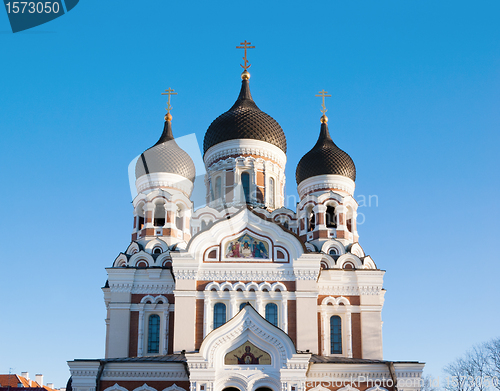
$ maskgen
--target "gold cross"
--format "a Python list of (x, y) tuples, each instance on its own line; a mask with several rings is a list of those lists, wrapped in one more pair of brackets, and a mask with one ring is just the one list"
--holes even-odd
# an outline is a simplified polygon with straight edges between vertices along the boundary
[(170, 99), (171, 95), (176, 95), (178, 94), (174, 92), (174, 90), (169, 87), (162, 95), (168, 95), (168, 100), (166, 109), (168, 114), (172, 108), (172, 106), (170, 104)]
[(244, 46), (237, 46), (236, 48), (240, 49), (244, 49), (244, 55), (243, 59), (244, 61), (244, 65), (239, 65), (245, 70), (247, 70), (251, 65), (252, 64), (248, 64), (247, 55), (247, 49), (251, 49), (256, 47), (254, 46), (248, 46), (252, 44), (251, 43), (246, 41), (243, 42), (239, 44)]
[(328, 94), (327, 91), (326, 91), (323, 90), (318, 92), (318, 95), (314, 95), (317, 97), (322, 97), (322, 108), (321, 112), (322, 112), (324, 116), (327, 111), (326, 107), (325, 106), (325, 97), (331, 97), (331, 95), (326, 95)]

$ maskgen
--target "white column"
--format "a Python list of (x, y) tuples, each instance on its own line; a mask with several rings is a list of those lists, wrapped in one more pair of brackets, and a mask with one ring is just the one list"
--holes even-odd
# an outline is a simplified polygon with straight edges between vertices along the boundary
[(168, 344), (169, 340), (168, 336), (169, 330), (169, 304), (164, 304), (164, 314), (163, 312), (164, 318), (164, 322), (163, 333), (164, 337), (163, 350), (163, 354), (166, 355), (168, 351)]
[(282, 301), (281, 299), (282, 307), (282, 312), (281, 310), (282, 318), (281, 322), (282, 328), (282, 330), (286, 333), (288, 333), (288, 296), (286, 293), (282, 293)]
[(142, 357), (143, 355), (143, 351), (144, 331), (144, 304), (139, 304), (139, 309), (140, 307), (139, 314), (138, 335), (138, 357)]
[(263, 303), (262, 292), (258, 291), (256, 293), (256, 309), (259, 314), (263, 317), (265, 318), (265, 307)]
[(346, 315), (347, 337), (347, 353), (348, 357), (352, 358), (353, 354), (352, 353), (352, 330), (351, 317), (351, 313), (349, 309)]
[(234, 292), (231, 293), (233, 293), (230, 299), (230, 305), (229, 318), (228, 320), (235, 316), (238, 312), (238, 307), (236, 299)]
[[(317, 205), (313, 208), (313, 212), (315, 215), (315, 229), (313, 230), (318, 230), (322, 229), (322, 230), (326, 229), (326, 217), (325, 213), (327, 209), (328, 208), (324, 205)], [(319, 225), (319, 215), (322, 215), (322, 219), (323, 223)]]
[[(144, 228), (152, 228), (154, 227), (153, 223), (154, 219), (154, 211), (155, 207), (153, 203), (151, 202), (147, 202), (144, 209), (145, 215), (145, 224)], [(148, 217), (149, 212), (152, 212), (150, 213), (151, 217), (151, 222), (148, 222)]]
[(321, 315), (322, 323), (322, 327), (321, 334), (322, 338), (323, 356), (326, 356), (330, 354), (330, 352), (328, 348), (329, 343), (329, 339), (328, 320), (328, 316), (326, 312), (322, 311)]

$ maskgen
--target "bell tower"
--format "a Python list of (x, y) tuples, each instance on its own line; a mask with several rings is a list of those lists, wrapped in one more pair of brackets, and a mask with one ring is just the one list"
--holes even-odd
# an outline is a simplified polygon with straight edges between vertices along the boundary
[(204, 160), (207, 171), (207, 205), (219, 210), (231, 207), (238, 207), (245, 204), (270, 210), (278, 209), (284, 205), (286, 150), (286, 138), (281, 126), (270, 116), (259, 109), (252, 97), (249, 84), (250, 74), (247, 69), (251, 66), (246, 57), (246, 49), (253, 48), (248, 41), (244, 41), (239, 48), (245, 49), (241, 88), (240, 93), (236, 101), (230, 109), (215, 119), (209, 127), (204, 137)]
[(296, 173), (296, 178), (300, 200), (297, 212), (299, 223), (298, 231), (299, 235), (304, 241), (337, 239), (345, 245), (359, 241), (356, 226), (357, 204), (353, 197), (355, 187), (356, 169), (351, 157), (334, 143), (329, 132), (324, 99), (331, 96), (324, 90), (317, 95), (323, 98), (320, 134), (316, 143), (312, 149), (302, 157), (297, 166)]

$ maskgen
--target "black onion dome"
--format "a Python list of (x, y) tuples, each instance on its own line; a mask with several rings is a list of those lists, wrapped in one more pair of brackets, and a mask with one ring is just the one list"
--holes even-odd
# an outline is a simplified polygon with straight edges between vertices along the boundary
[(338, 147), (333, 141), (330, 136), (327, 123), (322, 123), (320, 135), (317, 142), (313, 148), (301, 158), (297, 166), (296, 173), (296, 182), (299, 184), (306, 179), (316, 176), (332, 174), (345, 176), (355, 181), (356, 177), (356, 169), (353, 161), (349, 155)]
[(241, 90), (237, 100), (229, 110), (218, 117), (212, 122), (207, 131), (204, 138), (204, 154), (213, 146), (225, 141), (237, 139), (253, 139), (267, 142), (276, 146), (286, 153), (286, 140), (285, 135), (281, 127), (276, 120), (259, 109), (253, 100), (250, 92), (249, 81), (244, 79), (242, 82)]
[(137, 161), (135, 171), (136, 179), (143, 175), (158, 172), (162, 172), (176, 174), (180, 175), (194, 182), (195, 176), (195, 167), (193, 162), (189, 155), (176, 144), (172, 132), (171, 120), (166, 120), (164, 126), (163, 132), (160, 138), (156, 144), (142, 153)]

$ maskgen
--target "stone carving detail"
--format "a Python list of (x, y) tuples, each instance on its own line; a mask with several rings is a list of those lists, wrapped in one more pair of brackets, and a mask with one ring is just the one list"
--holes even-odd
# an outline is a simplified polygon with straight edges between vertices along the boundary
[(379, 295), (381, 291), (382, 287), (380, 286), (355, 286), (323, 285), (319, 287), (319, 294), (324, 295), (344, 295), (348, 296), (357, 295)]

